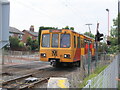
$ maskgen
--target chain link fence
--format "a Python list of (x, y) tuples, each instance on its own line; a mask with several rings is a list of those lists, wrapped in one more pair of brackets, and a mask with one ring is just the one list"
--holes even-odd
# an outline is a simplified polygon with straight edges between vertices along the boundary
[[(69, 75), (68, 74), (66, 78), (68, 78), (70, 84), (70, 88), (80, 88), (80, 83), (83, 83), (84, 77), (85, 79), (88, 75), (88, 61), (89, 63), (88, 59), (88, 55), (83, 55), (85, 56), (81, 56), (81, 64), (80, 68), (77, 68), (76, 71), (72, 72), (73, 73)], [(114, 56), (105, 54), (100, 54), (99, 57), (99, 59), (97, 63), (97, 66), (96, 65), (96, 61), (94, 59), (93, 61), (91, 57), (89, 60), (91, 60), (90, 65), (90, 73), (93, 73), (96, 68), (97, 67), (103, 67), (101, 66), (109, 65), (112, 61), (114, 58)], [(90, 86), (86, 87), (89, 88), (89, 87)]]
[[(114, 59), (114, 56), (110, 55), (109, 55), (105, 58), (113, 60), (109, 62), (111, 62), (109, 66), (107, 66), (107, 68), (101, 72), (98, 76), (95, 77), (90, 80), (88, 80), (88, 84), (82, 89), (84, 90), (86, 88), (117, 88), (118, 86), (118, 80), (117, 82), (116, 77), (118, 77), (118, 61), (119, 57), (117, 55)], [(103, 58), (103, 56), (100, 57)]]

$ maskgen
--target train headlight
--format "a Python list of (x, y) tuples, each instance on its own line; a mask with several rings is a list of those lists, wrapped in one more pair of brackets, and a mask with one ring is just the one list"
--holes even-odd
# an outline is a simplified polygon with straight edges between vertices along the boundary
[(68, 54), (64, 54), (64, 58), (70, 58), (70, 55)]
[(41, 53), (41, 57), (46, 57), (46, 54), (45, 53)]

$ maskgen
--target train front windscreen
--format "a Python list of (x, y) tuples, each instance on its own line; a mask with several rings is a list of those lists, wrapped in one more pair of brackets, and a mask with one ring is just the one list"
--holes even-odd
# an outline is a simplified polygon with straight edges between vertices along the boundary
[(70, 46), (70, 34), (61, 34), (60, 45), (61, 48), (69, 48)]
[[(42, 47), (50, 48), (48, 47), (57, 48), (69, 48), (70, 46), (70, 34), (60, 34), (60, 37), (59, 34), (52, 34), (52, 38), (50, 38), (50, 34), (43, 34), (42, 37)], [(60, 41), (60, 46), (59, 43), (59, 39)], [(50, 46), (50, 42), (51, 40), (51, 44)]]

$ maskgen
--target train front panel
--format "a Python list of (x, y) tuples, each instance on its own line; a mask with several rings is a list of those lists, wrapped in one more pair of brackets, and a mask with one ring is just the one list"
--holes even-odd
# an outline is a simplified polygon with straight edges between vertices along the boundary
[(41, 34), (41, 38), (40, 49), (40, 60), (43, 61), (47, 61), (52, 62), (50, 61), (63, 62), (73, 62), (73, 55), (74, 57), (73, 53), (74, 55), (72, 48), (72, 42), (71, 37), (72, 35), (70, 30), (43, 30)]

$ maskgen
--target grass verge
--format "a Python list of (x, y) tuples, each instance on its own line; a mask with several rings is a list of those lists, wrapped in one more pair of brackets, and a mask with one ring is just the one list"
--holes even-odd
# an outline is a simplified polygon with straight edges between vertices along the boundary
[(120, 90), (120, 82), (118, 82), (118, 90)]
[(106, 65), (102, 67), (97, 67), (92, 74), (91, 74), (85, 78), (84, 77), (83, 83), (80, 84), (80, 88), (82, 88), (86, 86), (87, 85), (87, 81), (93, 78), (94, 77), (95, 77), (107, 67), (109, 65)]

